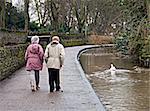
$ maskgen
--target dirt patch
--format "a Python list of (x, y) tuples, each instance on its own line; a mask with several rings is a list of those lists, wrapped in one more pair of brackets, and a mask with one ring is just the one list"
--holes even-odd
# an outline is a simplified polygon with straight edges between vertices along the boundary
[(88, 41), (93, 44), (109, 44), (113, 43), (114, 37), (113, 36), (109, 36), (95, 35), (91, 35), (88, 37)]

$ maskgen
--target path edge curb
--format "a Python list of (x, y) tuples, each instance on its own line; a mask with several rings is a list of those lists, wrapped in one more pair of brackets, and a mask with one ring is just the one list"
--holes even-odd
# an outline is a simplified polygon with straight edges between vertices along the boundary
[(90, 49), (94, 48), (107, 47), (111, 47), (115, 45), (111, 44), (108, 44), (106, 45), (90, 45), (80, 50), (77, 55), (75, 59), (76, 60), (76, 64), (77, 64), (79, 70), (83, 80), (85, 81), (83, 82), (86, 82), (90, 90), (93, 94), (95, 97), (94, 99), (96, 99), (97, 105), (97, 111), (106, 111), (105, 107), (104, 106), (101, 101), (101, 99), (99, 99), (91, 84), (87, 78), (83, 69), (80, 63), (79, 59), (82, 53), (83, 53)]

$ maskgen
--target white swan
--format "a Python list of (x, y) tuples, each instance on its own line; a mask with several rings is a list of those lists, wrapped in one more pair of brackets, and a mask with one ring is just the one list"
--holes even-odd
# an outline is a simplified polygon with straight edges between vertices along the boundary
[(111, 68), (107, 69), (108, 70), (94, 72), (94, 73), (89, 75), (89, 77), (93, 77), (94, 76), (100, 78), (107, 79), (109, 76), (110, 78), (109, 73), (111, 76), (111, 79), (116, 80), (123, 80), (121, 79), (115, 75), (118, 74), (127, 74), (132, 72), (132, 71), (125, 69), (117, 69), (111, 62), (110, 67)]
[(116, 71), (116, 69), (113, 64), (111, 64), (110, 69), (110, 71)]
[(116, 69), (112, 63), (110, 68), (110, 70), (109, 68), (112, 78), (116, 78), (116, 74), (114, 73), (116, 73)]

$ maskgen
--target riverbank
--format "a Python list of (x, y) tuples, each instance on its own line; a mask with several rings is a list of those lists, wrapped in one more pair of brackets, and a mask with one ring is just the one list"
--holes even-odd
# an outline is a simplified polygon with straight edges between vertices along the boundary
[[(105, 106), (107, 111), (149, 111), (149, 98), (150, 94), (149, 92), (149, 88), (150, 80), (149, 82), (150, 74), (149, 69), (146, 69), (138, 67), (134, 64), (132, 63), (130, 58), (121, 56), (117, 54), (114, 54), (117, 52), (113, 51), (113, 48), (103, 47), (99, 47), (97, 48), (93, 48), (88, 50), (80, 56), (80, 60), (87, 77), (91, 83), (96, 93), (100, 99), (101, 101)], [(115, 67), (115, 71), (111, 72), (109, 71), (110, 67), (110, 64), (113, 64)]]

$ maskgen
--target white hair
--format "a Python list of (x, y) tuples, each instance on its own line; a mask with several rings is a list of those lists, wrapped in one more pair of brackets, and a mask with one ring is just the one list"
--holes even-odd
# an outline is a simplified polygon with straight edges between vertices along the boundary
[(52, 42), (59, 43), (60, 40), (58, 36), (53, 36), (52, 38)]
[(37, 36), (32, 36), (31, 41), (31, 43), (39, 43), (39, 37)]

